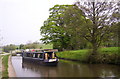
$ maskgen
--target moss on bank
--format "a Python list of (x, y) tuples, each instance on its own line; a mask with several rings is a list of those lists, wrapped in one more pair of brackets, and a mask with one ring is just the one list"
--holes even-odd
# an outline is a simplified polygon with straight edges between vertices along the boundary
[(2, 77), (8, 77), (8, 61), (9, 55), (4, 55), (2, 61), (3, 66)]
[[(116, 64), (120, 64), (120, 55), (119, 48), (117, 47), (109, 47), (105, 48), (101, 48), (97, 51), (100, 52), (95, 55), (95, 59), (93, 61), (92, 59), (93, 63), (107, 63)], [(92, 50), (88, 49), (81, 49), (83, 50), (78, 50), (68, 51), (58, 52), (57, 55), (58, 57), (72, 60), (77, 60), (83, 62), (89, 62), (89, 58), (91, 54), (90, 51)]]

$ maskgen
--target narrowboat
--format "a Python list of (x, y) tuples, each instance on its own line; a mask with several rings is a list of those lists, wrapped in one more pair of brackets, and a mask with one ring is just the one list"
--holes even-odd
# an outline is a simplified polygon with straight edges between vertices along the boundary
[(22, 55), (23, 62), (27, 61), (33, 63), (37, 63), (43, 65), (47, 65), (56, 66), (57, 65), (59, 60), (56, 55), (56, 51), (57, 52), (59, 51), (56, 49), (49, 49), (39, 50), (35, 50), (35, 49), (31, 51), (26, 51), (28, 52), (24, 51), (23, 53), (23, 57)]

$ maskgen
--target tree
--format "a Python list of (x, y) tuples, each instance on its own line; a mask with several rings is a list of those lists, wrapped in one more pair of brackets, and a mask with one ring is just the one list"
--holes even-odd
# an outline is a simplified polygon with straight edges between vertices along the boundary
[(109, 40), (101, 44), (104, 46), (109, 47), (119, 47), (119, 38), (120, 40), (119, 36), (119, 32), (120, 22), (116, 23), (113, 23), (111, 27), (111, 35), (109, 39), (107, 39)]
[[(118, 10), (119, 9), (117, 3), (109, 2), (111, 3), (103, 2), (86, 2), (83, 4), (82, 4), (79, 2), (75, 3), (76, 6), (74, 7), (75, 9), (70, 8), (65, 11), (67, 12), (65, 12), (63, 17), (64, 23), (66, 26), (66, 27), (71, 35), (77, 36), (76, 35), (79, 37), (77, 38), (82, 38), (86, 40), (91, 44), (92, 48), (93, 49), (91, 54), (89, 58), (90, 58), (90, 62), (93, 61), (94, 61), (98, 51), (97, 52), (98, 48), (102, 45), (101, 44), (106, 42), (107, 41), (112, 40), (111, 38), (115, 37), (114, 36), (113, 28), (114, 29), (116, 29), (115, 25), (113, 25), (119, 22), (120, 22), (119, 18), (117, 16), (119, 15)], [(78, 7), (81, 10), (77, 10)], [(78, 39), (78, 41), (82, 41), (79, 39)], [(115, 15), (113, 18), (113, 14)]]
[(70, 6), (72, 5), (55, 5), (54, 7), (50, 8), (50, 13), (49, 17), (45, 22), (44, 20), (44, 25), (40, 28), (41, 34), (43, 37), (41, 40), (45, 42), (43, 43), (48, 43), (52, 42), (53, 43), (53, 47), (56, 48), (61, 49), (59, 50), (66, 49), (67, 46), (69, 42), (69, 38), (70, 39), (68, 34), (65, 32), (64, 27), (64, 22), (62, 20), (64, 19), (62, 17), (65, 10)]
[(19, 49), (25, 49), (25, 45), (21, 44), (20, 43)]
[(101, 43), (107, 41), (110, 37), (112, 33), (111, 32), (112, 24), (115, 20), (112, 15), (113, 13), (114, 12), (118, 10), (117, 3), (109, 2), (110, 3), (106, 2), (84, 2), (84, 5), (83, 5), (79, 2), (76, 3), (76, 4), (79, 8), (80, 9), (84, 12), (85, 16), (84, 18), (86, 18), (90, 19), (91, 22), (87, 23), (89, 22), (85, 19), (86, 25), (82, 25), (80, 26), (81, 28), (80, 34), (82, 35), (79, 35), (85, 38), (85, 39), (91, 43), (93, 49), (92, 53), (93, 55), (97, 53), (97, 49), (100, 47)]
[[(54, 48), (63, 49), (61, 50), (66, 49), (70, 49), (74, 50), (77, 49), (84, 48), (84, 47), (86, 43), (86, 41), (79, 37), (77, 34), (79, 34), (79, 27), (75, 26), (77, 27), (72, 27), (74, 25), (74, 26), (77, 25), (73, 23), (77, 23), (80, 24), (78, 20), (84, 21), (82, 20), (84, 19), (82, 19), (84, 15), (82, 15), (82, 11), (75, 5), (56, 5), (52, 8), (50, 8), (50, 14), (49, 18), (45, 21), (44, 20), (44, 25), (42, 26), (40, 30), (43, 37), (41, 40), (45, 42), (43, 43), (47, 43), (52, 42), (54, 47)], [(66, 16), (67, 15), (69, 17), (71, 17), (69, 22), (72, 22), (69, 24), (67, 24), (68, 19), (66, 20), (63, 18), (68, 18), (64, 16)], [(74, 18), (78, 18), (76, 17), (80, 18), (76, 20), (77, 19), (73, 19)], [(73, 15), (73, 17), (72, 19), (71, 15)], [(71, 26), (71, 27), (67, 27), (70, 26)], [(74, 16), (75, 15), (77, 16)]]
[[(63, 16), (63, 20), (64, 22), (65, 28), (64, 28), (71, 38), (70, 39), (70, 44), (73, 48), (78, 49), (82, 48), (81, 47), (85, 48), (88, 42), (82, 37), (81, 38), (81, 33), (83, 33), (84, 34), (82, 30), (84, 29), (84, 32), (86, 32), (84, 28), (85, 27), (81, 27), (84, 26), (92, 24), (90, 23), (92, 22), (88, 19), (86, 19), (82, 10), (77, 7), (79, 6), (74, 5), (72, 6), (71, 6), (67, 9), (66, 10)], [(87, 25), (86, 23), (87, 21)]]
[(11, 44), (10, 45), (4, 46), (3, 49), (4, 52), (9, 52), (16, 49), (17, 47), (15, 45)]

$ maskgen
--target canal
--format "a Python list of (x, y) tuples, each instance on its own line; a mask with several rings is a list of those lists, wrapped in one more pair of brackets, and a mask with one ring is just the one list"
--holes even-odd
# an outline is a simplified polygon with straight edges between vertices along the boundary
[(57, 66), (43, 66), (31, 63), (25, 62), (23, 64), (22, 59), (22, 57), (20, 56), (12, 56), (12, 63), (16, 73), (17, 77), (120, 77), (120, 69), (119, 65), (115, 65), (99, 64), (82, 64), (69, 61), (65, 61), (61, 60), (60, 61)]

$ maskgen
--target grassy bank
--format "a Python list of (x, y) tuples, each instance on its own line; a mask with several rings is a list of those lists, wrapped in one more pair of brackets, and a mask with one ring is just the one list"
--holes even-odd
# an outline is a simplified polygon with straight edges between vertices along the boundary
[(9, 55), (4, 55), (2, 61), (3, 69), (2, 73), (2, 77), (8, 77), (8, 61)]
[[(95, 60), (92, 62), (99, 63), (110, 63), (117, 64), (115, 63), (119, 64), (120, 62), (120, 53), (118, 51), (118, 47), (109, 47), (105, 48), (100, 48), (98, 51), (100, 52), (95, 56)], [(92, 50), (89, 49), (84, 49), (80, 50), (76, 50), (70, 51), (65, 51), (57, 53), (57, 56), (61, 58), (69, 59), (74, 60), (78, 60), (82, 62), (88, 62), (89, 60), (90, 55), (91, 55), (90, 51)]]
[(84, 50), (74, 50), (70, 51), (58, 52), (57, 55), (58, 57), (63, 58), (70, 59), (83, 61), (87, 61), (87, 59), (89, 55), (88, 51), (89, 52), (87, 49), (82, 49)]

